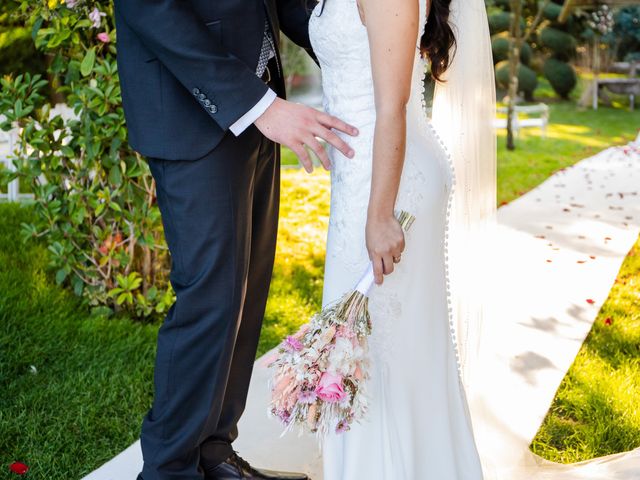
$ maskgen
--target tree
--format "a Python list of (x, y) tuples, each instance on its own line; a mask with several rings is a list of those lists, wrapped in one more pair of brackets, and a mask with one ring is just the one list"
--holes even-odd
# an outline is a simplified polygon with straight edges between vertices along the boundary
[(509, 56), (508, 54), (509, 70), (508, 104), (507, 117), (507, 150), (514, 150), (515, 146), (513, 130), (513, 126), (516, 98), (518, 90), (518, 71), (522, 46), (528, 39), (540, 23), (543, 17), (543, 10), (551, 0), (544, 0), (542, 4), (538, 4), (537, 12), (532, 22), (526, 27), (522, 29), (523, 4), (523, 0), (509, 0), (510, 10), (509, 39)]

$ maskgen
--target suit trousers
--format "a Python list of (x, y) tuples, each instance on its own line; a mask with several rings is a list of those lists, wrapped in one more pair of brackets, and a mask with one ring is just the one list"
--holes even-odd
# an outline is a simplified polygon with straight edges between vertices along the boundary
[(233, 452), (231, 444), (238, 434), (237, 423), (244, 409), (267, 299), (274, 261), (278, 220), (280, 169), (279, 147), (252, 125), (237, 138), (229, 131), (218, 146), (202, 158), (186, 161), (149, 158), (148, 162), (156, 184), (157, 200), (172, 261), (169, 279), (176, 293), (176, 300), (169, 310), (159, 331), (154, 377), (154, 401), (142, 424), (141, 441), (144, 463), (142, 474), (143, 480), (195, 480), (204, 478), (201, 464), (216, 464), (222, 462)]

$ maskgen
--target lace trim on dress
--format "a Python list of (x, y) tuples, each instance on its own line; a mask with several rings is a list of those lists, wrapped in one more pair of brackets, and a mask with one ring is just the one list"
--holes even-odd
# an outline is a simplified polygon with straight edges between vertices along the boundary
[[(449, 252), (449, 241), (452, 205), (456, 187), (456, 172), (453, 160), (451, 154), (438, 133), (432, 124), (428, 115), (428, 109), (425, 96), (426, 88), (423, 78), (420, 78), (421, 86), (421, 97), (423, 116), (426, 124), (435, 138), (436, 138), (445, 154), (450, 169), (452, 173), (452, 180), (447, 199), (445, 218), (444, 253), (445, 285), (447, 305), (449, 329), (455, 357), (459, 383), (463, 386), (463, 370), (461, 360), (460, 351), (457, 338), (457, 330), (453, 313), (451, 286), (450, 277)], [(420, 39), (425, 32), (428, 15), (425, 7), (424, 19), (418, 39)], [(419, 46), (418, 47), (418, 55), (420, 55)], [(426, 68), (426, 63), (423, 63)]]

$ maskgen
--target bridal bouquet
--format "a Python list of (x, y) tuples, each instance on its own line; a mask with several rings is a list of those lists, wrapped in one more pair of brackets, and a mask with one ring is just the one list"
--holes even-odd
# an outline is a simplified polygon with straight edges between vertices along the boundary
[[(271, 382), (271, 395), (270, 413), (280, 419), (286, 426), (285, 432), (296, 424), (322, 436), (331, 430), (339, 433), (349, 430), (351, 424), (361, 419), (367, 411), (366, 382), (369, 377), (368, 345), (367, 341), (372, 329), (368, 306), (368, 292), (375, 281), (371, 264), (354, 290), (347, 293), (338, 301), (329, 305), (317, 314), (295, 334), (287, 337), (279, 346), (276, 357), (268, 366), (274, 370)], [(405, 233), (414, 221), (414, 217), (406, 212), (400, 212), (397, 217)]]

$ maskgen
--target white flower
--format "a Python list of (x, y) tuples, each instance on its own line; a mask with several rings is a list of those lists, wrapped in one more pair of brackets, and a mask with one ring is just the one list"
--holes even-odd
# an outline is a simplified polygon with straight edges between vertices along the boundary
[(355, 364), (355, 360), (354, 349), (352, 343), (348, 338), (338, 337), (330, 354), (329, 361), (329, 368), (342, 375), (347, 375), (351, 374)]
[(89, 17), (89, 18), (93, 23), (93, 27), (98, 29), (101, 25), (101, 17), (107, 16), (106, 15), (106, 13), (102, 12), (96, 7), (94, 7), (94, 9), (90, 12)]

